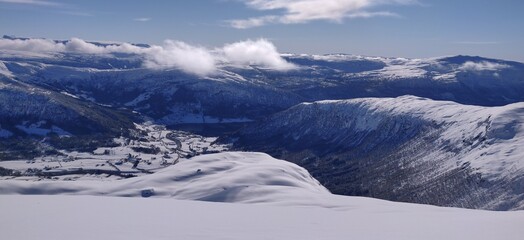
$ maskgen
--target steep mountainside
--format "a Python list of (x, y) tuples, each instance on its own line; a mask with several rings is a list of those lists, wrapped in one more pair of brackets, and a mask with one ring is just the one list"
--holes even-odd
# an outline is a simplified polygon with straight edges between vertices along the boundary
[(238, 149), (262, 151), (296, 163), (308, 169), (320, 182), (334, 193), (377, 197), (392, 200), (425, 203), (438, 205), (503, 210), (524, 208), (524, 163), (524, 103), (518, 103), (500, 107), (483, 107), (462, 105), (451, 102), (436, 101), (410, 96), (395, 98), (371, 98), (335, 101), (324, 101), (300, 104), (249, 127), (230, 138)]
[[(29, 157), (43, 154), (57, 153), (49, 145), (67, 149), (90, 150), (94, 147), (113, 143), (111, 138), (122, 135), (129, 136), (135, 127), (132, 120), (133, 116), (131, 112), (104, 107), (94, 103), (84, 101), (68, 95), (0, 76), (0, 160)], [(44, 137), (48, 137), (48, 142), (41, 141)]]

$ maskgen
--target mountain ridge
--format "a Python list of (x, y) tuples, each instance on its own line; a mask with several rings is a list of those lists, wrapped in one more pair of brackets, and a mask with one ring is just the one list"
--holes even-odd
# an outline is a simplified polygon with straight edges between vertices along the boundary
[(521, 162), (524, 142), (524, 103), (516, 103), (501, 107), (485, 107), (461, 105), (453, 102), (437, 101), (411, 96), (394, 98), (368, 98), (348, 100), (331, 100), (308, 103), (303, 103), (258, 122), (223, 140), (234, 144), (234, 149), (266, 152), (275, 157), (288, 160), (306, 168), (326, 187), (336, 194), (369, 196), (398, 201), (412, 201), (416, 199), (425, 203), (440, 205), (503, 210), (508, 209), (519, 209), (523, 207), (524, 190), (520, 187), (523, 181), (524, 166)]

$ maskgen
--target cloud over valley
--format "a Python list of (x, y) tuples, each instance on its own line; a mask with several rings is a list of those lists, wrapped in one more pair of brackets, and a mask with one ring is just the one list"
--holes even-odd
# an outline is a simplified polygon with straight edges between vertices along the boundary
[(0, 50), (7, 51), (19, 51), (35, 53), (63, 53), (105, 55), (115, 54), (118, 53), (139, 55), (143, 60), (143, 66), (152, 69), (163, 69), (176, 68), (188, 73), (202, 76), (211, 75), (216, 72), (220, 63), (240, 65), (254, 65), (279, 71), (288, 71), (296, 67), (282, 58), (273, 43), (265, 39), (251, 40), (240, 41), (212, 49), (179, 41), (171, 40), (164, 41), (162, 45), (140, 46), (127, 43), (113, 43), (105, 44), (90, 42), (77, 38), (72, 38), (66, 41), (55, 41), (47, 39), (28, 39), (2, 38), (0, 41)]

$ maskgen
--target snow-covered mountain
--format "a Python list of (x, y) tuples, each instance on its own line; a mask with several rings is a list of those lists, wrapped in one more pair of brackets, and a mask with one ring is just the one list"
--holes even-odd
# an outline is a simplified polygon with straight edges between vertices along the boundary
[(522, 94), (524, 90), (524, 64), (520, 63), (468, 56), (459, 56), (424, 59), (416, 59), (369, 57), (346, 55), (327, 55), (321, 56), (293, 55), (289, 57), (291, 62), (303, 63), (307, 64), (306, 70), (300, 73), (307, 73), (307, 77), (294, 76), (286, 77), (278, 76), (275, 81), (283, 88), (292, 88), (294, 92), (313, 100), (338, 99), (345, 99), (363, 97), (395, 97), (405, 95), (414, 95), (439, 100), (449, 100), (465, 104), (489, 106), (502, 105), (523, 101)]
[(129, 136), (135, 127), (133, 123), (133, 114), (129, 111), (105, 107), (98, 104), (82, 100), (64, 93), (34, 84), (25, 83), (12, 78), (0, 76), (0, 159), (30, 158), (43, 154), (56, 154), (54, 150), (39, 142), (42, 138), (49, 137), (49, 143), (66, 149), (93, 150), (100, 146), (112, 144), (112, 138), (120, 135)]
[(44, 195), (55, 194), (102, 196), (137, 197), (155, 197), (220, 202), (243, 203), (266, 203), (282, 205), (301, 205), (320, 204), (323, 196), (331, 196), (330, 192), (325, 188), (304, 169), (292, 163), (274, 158), (262, 153), (228, 152), (224, 153), (210, 154), (182, 160), (176, 164), (149, 175), (133, 178), (103, 182), (90, 180), (62, 181), (34, 181), (4, 180), (0, 182), (0, 194), (40, 194)]
[[(136, 123), (150, 122), (161, 125), (242, 123), (247, 128), (221, 141), (234, 141), (236, 148), (263, 151), (305, 167), (329, 189), (335, 193), (370, 196), (394, 200), (452, 206), (505, 210), (523, 208), (522, 169), (522, 104), (524, 97), (524, 67), (522, 63), (469, 56), (458, 56), (421, 59), (374, 57), (339, 54), (319, 55), (279, 54), (269, 44), (270, 58), (263, 60), (238, 50), (234, 44), (211, 52), (180, 43), (168, 42), (166, 46), (152, 46), (140, 44), (86, 42), (79, 39), (63, 41), (4, 38), (0, 54), (0, 159), (30, 158), (40, 155), (58, 154), (57, 149), (91, 152), (100, 146), (113, 144), (113, 137), (134, 135)], [(176, 54), (192, 56), (199, 60), (196, 65), (187, 66), (192, 59), (170, 58)], [(243, 42), (268, 46), (267, 42)], [(418, 97), (399, 97), (409, 95)]]
[[(16, 73), (17, 78), (25, 82), (33, 84), (42, 84), (85, 100), (116, 107), (123, 107), (137, 111), (158, 122), (168, 124), (201, 122), (239, 121), (278, 111), (300, 102), (298, 95), (277, 89), (266, 84), (247, 81), (237, 74), (225, 72), (218, 78), (202, 78), (186, 74), (177, 70), (171, 70), (159, 71), (146, 69), (114, 70), (104, 70), (89, 68), (79, 68), (60, 65), (47, 65), (39, 63), (34, 65), (27, 65), (22, 69), (28, 73)], [(14, 65), (5, 64), (10, 67)]]
[(249, 127), (232, 137), (237, 147), (246, 150), (264, 151), (283, 159), (289, 160), (307, 168), (322, 184), (335, 193), (349, 195), (363, 195), (399, 201), (426, 203), (438, 205), (503, 210), (524, 208), (524, 136), (524, 103), (516, 103), (501, 107), (486, 107), (462, 105), (453, 102), (437, 101), (411, 96), (394, 98), (368, 98), (349, 100), (330, 100), (300, 104)]
[[(241, 64), (224, 61), (217, 63), (216, 70), (206, 75), (191, 74), (176, 66), (165, 68), (152, 68), (147, 65), (150, 57), (144, 57), (140, 52), (153, 48), (146, 45), (132, 46), (128, 45), (110, 45), (114, 48), (138, 48), (133, 51), (124, 53), (88, 53), (76, 51), (50, 52), (36, 52), (16, 50), (0, 50), (0, 75), (18, 80), (28, 84), (40, 86), (88, 101), (136, 111), (159, 123), (165, 124), (192, 123), (241, 122), (258, 119), (305, 101), (347, 99), (365, 97), (395, 97), (409, 94), (439, 100), (449, 100), (461, 103), (488, 106), (497, 106), (524, 101), (524, 67), (522, 63), (467, 56), (446, 57), (426, 59), (416, 59), (372, 57), (338, 54), (324, 55), (309, 55), (285, 54), (277, 57), (282, 61), (295, 67), (288, 69), (275, 69), (259, 64)], [(65, 48), (73, 48), (79, 39), (67, 41), (55, 41), (55, 44), (66, 44)], [(108, 44), (83, 42), (98, 51), (110, 51), (100, 47)]]

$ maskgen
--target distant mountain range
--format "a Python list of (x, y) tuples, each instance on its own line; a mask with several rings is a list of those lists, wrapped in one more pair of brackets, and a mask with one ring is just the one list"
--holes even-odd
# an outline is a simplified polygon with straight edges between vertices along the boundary
[[(220, 62), (216, 73), (204, 76), (191, 74), (176, 68), (154, 69), (145, 67), (139, 54), (92, 54), (69, 52), (42, 53), (2, 49), (0, 53), (0, 159), (25, 158), (45, 153), (47, 145), (39, 142), (44, 137), (52, 139), (49, 144), (61, 148), (89, 151), (98, 146), (111, 144), (111, 139), (121, 135), (132, 136), (136, 130), (133, 123), (148, 121), (164, 125), (241, 123), (244, 128), (232, 134), (221, 134), (221, 141), (231, 143), (237, 149), (263, 151), (305, 167), (323, 184), (334, 193), (369, 196), (401, 201), (428, 203), (439, 205), (503, 210), (524, 208), (523, 148), (524, 96), (524, 63), (469, 56), (459, 56), (424, 59), (373, 57), (340, 54), (318, 55), (283, 54), (281, 58), (297, 67), (284, 71), (254, 64), (243, 65)], [(108, 46), (104, 43), (92, 43), (98, 46)], [(144, 49), (150, 45), (136, 44)]]

